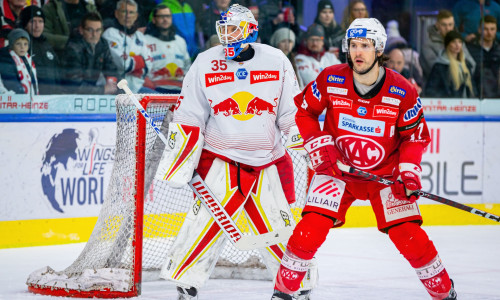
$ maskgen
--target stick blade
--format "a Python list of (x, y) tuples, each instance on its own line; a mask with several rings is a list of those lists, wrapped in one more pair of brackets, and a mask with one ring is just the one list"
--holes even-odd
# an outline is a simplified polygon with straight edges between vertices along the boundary
[(263, 234), (255, 235), (244, 235), (234, 244), (236, 248), (243, 251), (247, 251), (255, 249), (268, 247), (282, 242), (288, 241), (293, 232), (294, 227), (287, 227)]

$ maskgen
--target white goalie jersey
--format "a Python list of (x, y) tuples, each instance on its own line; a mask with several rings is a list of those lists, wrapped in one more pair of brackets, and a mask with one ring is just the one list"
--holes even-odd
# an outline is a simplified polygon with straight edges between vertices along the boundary
[(300, 92), (295, 73), (287, 57), (279, 50), (270, 46), (256, 43), (250, 45), (255, 51), (254, 57), (248, 61), (240, 62), (225, 59), (222, 45), (213, 47), (200, 54), (186, 75), (174, 116), (173, 122), (187, 125), (200, 127), (205, 137), (205, 149), (233, 160), (254, 166), (263, 166), (285, 155), (285, 149), (281, 141), (281, 130), (286, 134), (295, 123), (296, 108), (292, 98)]

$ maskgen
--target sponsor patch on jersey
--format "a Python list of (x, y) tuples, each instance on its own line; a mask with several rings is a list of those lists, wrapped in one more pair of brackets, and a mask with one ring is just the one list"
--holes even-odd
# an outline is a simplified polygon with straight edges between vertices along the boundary
[(367, 113), (367, 109), (365, 107), (359, 106), (361, 107), (358, 107), (357, 111), (358, 115), (363, 116), (365, 116)]
[(341, 129), (358, 134), (364, 135), (375, 136), (383, 136), (385, 131), (385, 122), (376, 120), (365, 119), (357, 118), (347, 114), (341, 113), (339, 115), (339, 121), (338, 128)]
[(344, 84), (345, 82), (345, 77), (336, 75), (328, 75), (327, 78), (327, 82), (329, 83), (333, 83)]
[(385, 218), (386, 223), (404, 218), (421, 215), (416, 204), (409, 201), (396, 199), (392, 193), (390, 187), (381, 190), (380, 194), (383, 205)]
[(279, 71), (250, 71), (250, 83), (253, 84), (262, 82), (273, 81), (278, 81), (279, 79)]
[(307, 195), (307, 206), (312, 206), (336, 212), (338, 212), (343, 194), (345, 190), (346, 183), (338, 179), (329, 176), (321, 175), (316, 175)]
[(113, 48), (118, 48), (118, 43), (117, 43), (113, 41), (110, 42), (110, 47)]
[(398, 115), (399, 110), (396, 108), (380, 105), (376, 105), (374, 106), (373, 117), (379, 117), (396, 118)]
[(381, 102), (383, 103), (399, 106), (399, 105), (401, 101), (401, 100), (395, 98), (389, 97), (384, 96), (383, 98), (382, 96), (382, 100)]
[(369, 104), (370, 102), (371, 101), (361, 99), (357, 99), (357, 102), (362, 103)]
[(405, 97), (406, 93), (407, 92), (403, 89), (399, 87), (391, 85), (389, 88), (389, 93), (401, 96), (401, 97)]
[(332, 87), (327, 87), (327, 93), (337, 94), (342, 95), (347, 95), (348, 91), (348, 90), (344, 88)]
[(321, 95), (317, 87), (317, 84), (315, 80), (311, 85), (311, 89), (313, 94), (318, 100), (319, 102), (321, 99)]
[(406, 111), (404, 115), (404, 121), (408, 121), (414, 119), (422, 108), (422, 105), (421, 100), (418, 96), (417, 101), (417, 103), (411, 108)]
[(206, 87), (234, 81), (234, 73), (232, 72), (223, 72), (219, 73), (211, 73), (205, 74), (205, 79)]
[(371, 138), (357, 135), (343, 135), (336, 138), (336, 143), (341, 151), (349, 158), (351, 163), (356, 167), (360, 169), (370, 169), (375, 167), (382, 162), (385, 156), (385, 149), (376, 141)]
[(242, 80), (246, 79), (248, 75), (248, 71), (244, 68), (239, 68), (236, 72), (236, 77), (241, 80)]
[(330, 94), (329, 98), (333, 107), (342, 108), (352, 108), (352, 102), (354, 102), (350, 99), (343, 98), (339, 97), (331, 96)]
[(365, 28), (352, 28), (347, 31), (347, 34), (348, 38), (353, 38), (366, 37), (367, 31), (367, 29)]

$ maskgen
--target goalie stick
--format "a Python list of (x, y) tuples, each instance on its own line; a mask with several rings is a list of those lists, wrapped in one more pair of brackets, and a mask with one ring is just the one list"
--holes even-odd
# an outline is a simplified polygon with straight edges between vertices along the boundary
[[(421, 190), (413, 191), (413, 194), (424, 197), (437, 202), (457, 208), (471, 213), (488, 219), (493, 221), (500, 222), (500, 216), (495, 215), (472, 207), (462, 204), (452, 200), (429, 193)], [(368, 180), (378, 182), (388, 186), (389, 186), (395, 183), (392, 181), (374, 174), (354, 168), (354, 167), (343, 164), (337, 161), (337, 165), (341, 171), (356, 175), (368, 179)]]
[[(234, 221), (210, 190), (202, 178), (195, 172), (194, 176), (188, 184), (215, 221), (223, 231), (225, 235), (234, 246), (240, 250), (250, 250), (258, 248), (263, 248), (283, 242), (288, 240), (293, 231), (293, 227), (287, 227), (263, 234), (255, 235), (243, 235), (241, 231), (237, 226)], [(142, 115), (155, 131), (157, 135), (164, 144), (168, 146), (168, 142), (166, 138), (142, 106), (128, 86), (127, 81), (123, 78), (116, 86), (126, 92), (132, 102)]]

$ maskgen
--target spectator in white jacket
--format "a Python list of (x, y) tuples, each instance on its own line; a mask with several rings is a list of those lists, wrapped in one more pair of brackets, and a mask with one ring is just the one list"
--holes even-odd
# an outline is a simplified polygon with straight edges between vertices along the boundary
[(301, 89), (316, 78), (323, 69), (329, 66), (341, 63), (333, 53), (325, 51), (324, 44), (324, 39), (325, 33), (322, 26), (314, 23), (309, 27), (305, 37), (304, 43), (299, 46), (298, 54), (295, 59)]
[(151, 52), (153, 67), (147, 78), (145, 85), (161, 93), (174, 94), (180, 93), (183, 79), (191, 64), (191, 60), (187, 49), (187, 45), (184, 39), (176, 33), (176, 28), (172, 21), (172, 14), (171, 9), (164, 4), (159, 4), (152, 10), (152, 20), (148, 25), (145, 34), (147, 46)]
[(115, 18), (111, 27), (105, 30), (102, 36), (108, 43), (113, 60), (117, 67), (119, 72), (125, 77), (131, 90), (135, 93), (149, 93), (154, 92), (150, 89), (142, 87), (146, 77), (152, 68), (152, 62), (151, 53), (149, 49), (146, 45), (145, 37), (143, 33), (137, 30), (138, 6), (134, 0), (121, 0), (116, 3)]

